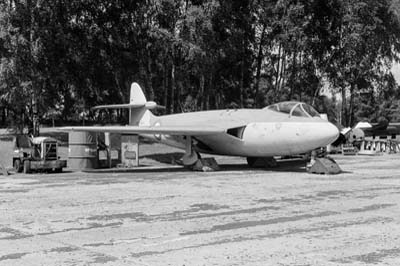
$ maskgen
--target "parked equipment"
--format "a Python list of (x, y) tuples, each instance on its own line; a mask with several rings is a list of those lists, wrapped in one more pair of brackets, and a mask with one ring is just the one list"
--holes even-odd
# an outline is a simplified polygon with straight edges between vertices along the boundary
[(60, 160), (58, 154), (58, 142), (56, 139), (49, 137), (37, 137), (31, 138), (26, 135), (17, 135), (14, 139), (14, 145), (13, 166), (16, 172), (20, 172), (29, 173), (32, 171), (47, 171), (62, 172), (62, 170), (67, 164), (66, 160)]

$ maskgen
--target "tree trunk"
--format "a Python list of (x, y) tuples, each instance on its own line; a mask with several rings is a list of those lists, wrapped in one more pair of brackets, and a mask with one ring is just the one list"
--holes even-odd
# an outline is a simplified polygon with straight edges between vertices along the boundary
[[(315, 91), (313, 96), (311, 105), (314, 106), (315, 104), (315, 102), (317, 98), (320, 94), (321, 90), (321, 88), (322, 87), (318, 86)], [(319, 75), (317, 74), (319, 73), (315, 73), (315, 76)], [(314, 71), (317, 72), (317, 70)]]
[(113, 72), (113, 75), (115, 83), (117, 87), (117, 92), (119, 96), (120, 99), (122, 100), (126, 100), (125, 95), (127, 94), (123, 94), (127, 91), (125, 86), (121, 86), (120, 80), (118, 76), (118, 74), (117, 72)]
[(279, 94), (281, 91), (285, 82), (286, 77), (286, 54), (284, 50), (283, 49), (281, 56), (280, 54), (280, 59), (281, 63), (280, 64), (280, 68), (278, 71), (278, 86), (277, 93)]
[(243, 108), (244, 106), (244, 58), (243, 58), (241, 63), (240, 74), (239, 88), (240, 98), (240, 108)]
[[(38, 110), (38, 101), (39, 97), (38, 88), (39, 84), (35, 81), (36, 77), (35, 72), (35, 63), (37, 51), (39, 47), (38, 43), (34, 40), (35, 36), (34, 35), (34, 25), (35, 21), (34, 12), (34, 8), (33, 4), (31, 0), (27, 0), (27, 6), (30, 13), (30, 25), (29, 34), (30, 56), (31, 63), (30, 68), (31, 89), (32, 103), (32, 133), (34, 137), (39, 136), (39, 123), (40, 123), (39, 119)], [(39, 5), (39, 3), (36, 4)]]
[(281, 59), (281, 48), (282, 50), (281, 44), (279, 44), (278, 53), (278, 58), (276, 70), (275, 81), (275, 99), (277, 96), (279, 87), (279, 83), (280, 77), (279, 78), (280, 71), (281, 65), (280, 67)]
[(4, 126), (5, 124), (6, 112), (6, 108), (4, 107), (3, 106), (2, 110), (1, 114), (2, 112), (1, 119), (1, 125)]
[(349, 116), (348, 122), (348, 126), (350, 126), (351, 127), (354, 123), (354, 95), (357, 88), (357, 85), (355, 84), (350, 86), (350, 95), (349, 108), (349, 112), (348, 116)]
[(292, 99), (293, 97), (294, 92), (296, 84), (295, 83), (297, 75), (297, 49), (295, 49), (292, 56), (292, 70), (290, 78), (290, 85), (289, 83), (290, 88), (289, 99)]
[[(215, 91), (213, 87), (213, 77), (211, 73), (210, 76), (208, 84), (206, 91), (206, 110), (210, 110), (211, 105), (210, 100), (210, 95), (215, 95), (214, 93)], [(212, 97), (214, 100), (215, 102), (215, 97)]]
[(182, 94), (183, 94), (182, 91), (184, 85), (183, 85), (181, 80), (180, 82), (178, 78), (178, 81), (176, 83), (176, 90), (175, 88), (176, 94), (175, 92), (176, 109), (175, 107), (176, 112), (181, 112), (183, 111), (182, 106), (182, 100), (181, 102)]
[(175, 109), (175, 88), (176, 84), (175, 79), (175, 65), (172, 59), (171, 74), (171, 83), (170, 81), (171, 89), (170, 102), (171, 106), (170, 113), (174, 113)]
[(146, 73), (147, 71), (146, 80), (146, 90), (148, 93), (147, 98), (148, 96), (148, 100), (153, 101), (154, 99), (154, 93), (152, 79), (152, 77), (151, 56), (149, 48), (147, 51), (147, 62), (146, 67), (147, 65)]
[(19, 134), (23, 134), (24, 133), (25, 125), (25, 114), (24, 110), (21, 111), (22, 117), (22, 121), (21, 126), (18, 131)]
[(342, 120), (341, 122), (343, 126), (348, 127), (348, 122), (347, 118), (348, 118), (347, 108), (346, 91), (345, 87), (343, 87), (341, 88), (342, 100), (342, 107), (341, 114)]
[(205, 86), (204, 90), (204, 94), (205, 100), (204, 98), (205, 104), (205, 110), (209, 110), (210, 108), (210, 84), (209, 84)]
[(279, 54), (277, 72), (276, 82), (275, 97), (275, 101), (279, 101), (278, 96), (285, 82), (286, 76), (286, 53), (282, 48), (280, 44), (279, 47)]
[(221, 97), (219, 92), (216, 92), (215, 99), (215, 107), (216, 109), (220, 109), (221, 107)]
[(40, 132), (39, 131), (39, 127), (40, 121), (39, 123), (38, 109), (37, 96), (35, 92), (35, 88), (33, 89), (34, 93), (32, 96), (33, 97), (32, 100), (32, 127), (33, 125), (32, 133), (34, 137), (35, 137), (39, 136)]
[(203, 72), (200, 76), (199, 85), (198, 101), (200, 104), (200, 110), (204, 110), (204, 99), (205, 99), (204, 95), (205, 79)]
[(258, 101), (259, 103), (259, 87), (261, 76), (261, 71), (263, 56), (263, 45), (266, 27), (266, 25), (264, 24), (260, 38), (260, 42), (259, 43), (257, 60), (256, 75), (255, 90), (254, 99), (254, 103), (255, 107), (258, 107), (259, 106)]
[[(163, 103), (165, 107), (165, 111), (168, 115), (169, 112), (168, 99), (169, 86), (168, 81), (168, 72), (165, 67), (162, 72), (163, 74), (163, 78), (162, 82), (164, 91), (164, 103)], [(165, 59), (164, 62), (164, 66), (167, 66), (166, 61)]]

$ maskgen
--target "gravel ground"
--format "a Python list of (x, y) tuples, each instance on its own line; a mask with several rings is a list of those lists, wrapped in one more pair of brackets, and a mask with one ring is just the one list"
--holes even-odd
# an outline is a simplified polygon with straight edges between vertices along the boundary
[[(0, 176), (0, 265), (224, 265), (290, 265), (294, 266), (319, 265), (400, 265), (400, 155), (334, 157), (345, 173), (331, 176), (307, 174), (303, 163), (293, 162), (282, 164), (277, 169), (248, 169), (242, 158), (216, 157), (222, 167), (222, 171), (205, 173), (187, 171), (183, 168), (166, 164), (172, 158), (178, 155), (176, 150), (168, 151), (160, 145), (143, 145), (142, 164), (159, 166), (155, 168), (142, 167), (129, 172), (113, 171), (97, 173), (67, 172), (60, 174), (43, 174)], [(152, 154), (165, 152), (162, 156)]]

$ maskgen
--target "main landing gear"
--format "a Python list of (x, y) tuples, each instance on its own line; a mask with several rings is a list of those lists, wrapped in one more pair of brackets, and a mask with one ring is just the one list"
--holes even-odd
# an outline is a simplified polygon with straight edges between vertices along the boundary
[(210, 171), (214, 171), (219, 170), (219, 167), (217, 163), (214, 158), (206, 158), (202, 159), (199, 153), (193, 149), (192, 137), (190, 136), (186, 136), (185, 150), (185, 154), (182, 159), (184, 166), (188, 167), (192, 170), (197, 171), (201, 171), (205, 172)]
[(192, 137), (190, 136), (186, 136), (186, 141), (185, 145), (186, 149), (185, 150), (185, 154), (182, 159), (183, 163), (185, 166), (189, 166), (193, 165), (200, 159), (200, 155), (193, 149), (192, 142)]

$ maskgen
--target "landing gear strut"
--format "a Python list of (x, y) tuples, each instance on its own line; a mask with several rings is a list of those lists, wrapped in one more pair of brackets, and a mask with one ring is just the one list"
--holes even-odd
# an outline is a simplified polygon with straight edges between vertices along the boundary
[(182, 159), (184, 165), (186, 166), (190, 166), (196, 163), (200, 158), (199, 154), (193, 149), (192, 144), (192, 137), (190, 136), (186, 136), (186, 140), (185, 147), (186, 145), (185, 154)]
[(202, 172), (214, 171), (219, 170), (219, 167), (217, 163), (214, 158), (206, 158), (202, 159), (199, 153), (193, 149), (192, 137), (190, 136), (186, 136), (185, 150), (185, 154), (182, 159), (183, 165), (194, 171), (204, 171)]

